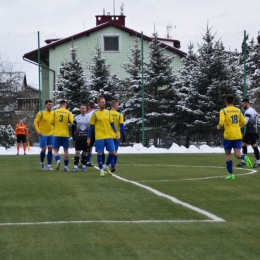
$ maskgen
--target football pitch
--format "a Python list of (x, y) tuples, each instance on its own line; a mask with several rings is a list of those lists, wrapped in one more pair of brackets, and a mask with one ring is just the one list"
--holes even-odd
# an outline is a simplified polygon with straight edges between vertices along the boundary
[[(251, 169), (234, 167), (235, 180), (225, 180), (226, 172), (224, 158), (224, 154), (123, 154), (118, 156), (118, 164), (114, 176), (99, 177), (99, 171), (94, 167), (88, 167), (88, 172), (63, 172), (63, 167), (58, 171), (40, 171), (39, 155), (0, 156), (0, 259), (45, 260), (98, 259), (114, 260), (138, 259), (143, 260), (160, 259), (164, 260), (171, 259), (210, 259), (260, 259), (260, 179), (258, 169)], [(71, 154), (69, 168), (72, 169), (73, 161)], [(96, 164), (96, 156), (93, 154), (92, 163)], [(233, 157), (233, 165), (240, 162)], [(254, 161), (253, 155), (249, 154), (250, 158)]]

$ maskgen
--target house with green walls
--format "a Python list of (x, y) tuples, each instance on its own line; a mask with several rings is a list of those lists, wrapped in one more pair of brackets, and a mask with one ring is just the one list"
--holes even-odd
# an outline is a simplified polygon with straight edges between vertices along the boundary
[[(129, 62), (129, 56), (131, 56), (131, 49), (134, 45), (136, 37), (141, 38), (141, 33), (133, 30), (125, 26), (125, 20), (126, 16), (122, 13), (119, 15), (113, 15), (103, 13), (103, 15), (96, 15), (96, 26), (92, 28), (66, 38), (58, 39), (48, 39), (44, 41), (48, 44), (47, 45), (27, 53), (23, 57), (24, 60), (35, 64), (39, 64), (38, 62), (40, 59), (41, 75), (42, 103), (47, 99), (53, 99), (53, 91), (57, 89), (56, 85), (61, 64), (64, 64), (70, 57), (70, 50), (72, 46), (77, 48), (77, 58), (83, 61), (81, 63), (84, 69), (87, 64), (91, 64), (91, 59), (94, 54), (95, 48), (97, 46), (102, 46), (103, 55), (106, 59), (107, 63), (111, 64), (111, 72), (112, 74), (116, 73), (119, 78), (123, 78), (127, 76), (125, 71), (121, 65), (125, 62)], [(168, 38), (158, 38), (167, 54), (172, 54), (176, 57), (173, 60), (173, 67), (176, 71), (182, 67), (182, 63), (181, 58), (187, 54), (180, 50), (180, 41)], [(148, 47), (149, 43), (152, 39), (150, 36), (143, 35), (143, 51), (144, 62), (148, 57)], [(86, 76), (90, 72), (86, 68)], [(38, 59), (38, 53), (40, 53), (39, 57)]]

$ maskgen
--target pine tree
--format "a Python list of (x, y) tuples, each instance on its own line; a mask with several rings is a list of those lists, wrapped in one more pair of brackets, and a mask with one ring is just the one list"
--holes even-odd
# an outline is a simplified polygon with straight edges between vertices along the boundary
[(6, 148), (6, 149), (10, 148), (15, 144), (15, 140), (13, 135), (14, 133), (14, 131), (11, 125), (4, 126), (6, 125), (0, 125), (0, 145)]
[(180, 145), (184, 144), (188, 148), (190, 143), (190, 139), (192, 134), (192, 128), (194, 121), (194, 116), (193, 109), (195, 108), (191, 99), (192, 93), (196, 92), (193, 82), (195, 79), (195, 74), (197, 73), (198, 59), (197, 55), (194, 51), (194, 43), (189, 43), (188, 47), (188, 51), (186, 56), (182, 58), (183, 67), (179, 71), (177, 75), (177, 79), (174, 85), (178, 90), (178, 111), (176, 114), (175, 119), (177, 123), (175, 129), (175, 135), (174, 142)]
[(131, 49), (131, 56), (129, 56), (129, 62), (125, 62), (122, 66), (129, 75), (122, 81), (123, 88), (127, 90), (121, 104), (123, 108), (123, 112), (125, 119), (125, 126), (126, 132), (131, 133), (131, 136), (135, 136), (135, 142), (137, 143), (141, 142), (142, 115), (142, 90), (141, 67), (141, 56), (140, 41), (136, 36), (134, 45)]
[(92, 64), (87, 64), (87, 68), (90, 72), (90, 76), (88, 78), (85, 88), (91, 100), (96, 100), (100, 96), (105, 97), (108, 106), (110, 105), (110, 101), (114, 99), (118, 99), (119, 95), (118, 93), (120, 82), (116, 74), (111, 75), (110, 70), (111, 64), (106, 63), (106, 58), (102, 56), (102, 50), (101, 46), (96, 46), (95, 51), (92, 55)]
[(247, 96), (249, 97), (251, 104), (256, 110), (256, 111), (260, 111), (260, 101), (259, 103), (260, 96), (260, 92), (259, 88), (260, 84), (260, 34), (257, 38), (257, 43), (253, 38), (250, 42), (249, 48), (248, 49), (248, 53), (246, 61), (247, 82), (247, 88), (248, 86), (247, 92)]
[(176, 78), (173, 68), (172, 63), (174, 56), (169, 54), (166, 54), (159, 41), (157, 33), (154, 33), (152, 40), (149, 44), (149, 55), (148, 60), (145, 64), (144, 68), (145, 74), (145, 108), (146, 142), (152, 141), (155, 146), (162, 142), (162, 145), (169, 147), (172, 143), (173, 131), (175, 124), (172, 119), (176, 113), (177, 95), (174, 85)]
[(185, 106), (187, 111), (189, 109), (193, 122), (190, 126), (193, 133), (193, 137), (197, 140), (205, 140), (209, 145), (212, 141), (219, 142), (219, 134), (216, 129), (216, 126), (218, 122), (219, 111), (224, 105), (224, 99), (227, 94), (233, 94), (237, 105), (240, 105), (242, 96), (241, 87), (241, 83), (233, 80), (234, 72), (230, 66), (230, 54), (226, 52), (222, 43), (215, 40), (215, 35), (212, 35), (211, 30), (207, 27), (205, 34), (203, 37), (203, 43), (199, 45), (198, 52), (197, 66), (193, 70), (192, 90), (189, 95)]
[(72, 47), (70, 50), (71, 58), (67, 60), (65, 64), (62, 64), (60, 68), (60, 72), (58, 76), (58, 80), (57, 85), (58, 91), (55, 91), (54, 96), (58, 99), (65, 99), (68, 104), (68, 108), (70, 111), (74, 110), (78, 110), (80, 104), (86, 102), (86, 92), (84, 91), (84, 87), (86, 80), (85, 74), (81, 64), (82, 60), (78, 59), (76, 56), (76, 48)]

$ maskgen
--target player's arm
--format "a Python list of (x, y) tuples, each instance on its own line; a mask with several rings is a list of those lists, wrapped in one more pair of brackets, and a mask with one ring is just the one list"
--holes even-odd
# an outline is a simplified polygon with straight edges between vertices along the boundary
[(220, 118), (219, 116), (219, 122), (217, 126), (217, 129), (222, 129), (224, 127), (225, 115), (223, 110), (220, 110), (219, 114)]
[(50, 123), (50, 124), (54, 126), (55, 122), (55, 111), (54, 111), (51, 116)]
[(124, 123), (121, 123), (120, 126), (120, 131), (122, 138), (122, 143), (125, 143), (125, 130)]
[(39, 129), (40, 115), (41, 117), (40, 112), (38, 112), (34, 121), (34, 126), (36, 131), (38, 135), (41, 135), (41, 133)]
[(74, 141), (76, 138), (76, 130), (77, 126), (75, 125), (77, 125), (77, 121), (75, 120), (74, 119), (71, 129), (71, 135)]
[(119, 135), (115, 125), (114, 122), (111, 122), (110, 124), (116, 135), (116, 139), (119, 139)]
[(90, 145), (91, 141), (91, 137), (93, 136), (95, 121), (96, 123), (96, 116), (94, 112), (91, 116), (89, 123), (88, 134), (87, 143), (89, 147)]
[(74, 118), (72, 113), (70, 111), (69, 114), (69, 122), (72, 124), (74, 122)]
[(247, 119), (242, 115), (244, 114), (240, 113), (239, 123), (240, 127), (242, 127), (246, 125), (248, 121), (249, 120), (245, 120)]

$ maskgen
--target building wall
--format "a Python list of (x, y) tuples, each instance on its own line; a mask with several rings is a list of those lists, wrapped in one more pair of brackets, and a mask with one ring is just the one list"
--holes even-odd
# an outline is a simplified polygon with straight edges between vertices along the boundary
[[(129, 56), (131, 56), (131, 49), (134, 45), (135, 36), (130, 34), (115, 27), (111, 26), (91, 33), (89, 36), (83, 36), (80, 38), (74, 39), (70, 42), (65, 43), (58, 46), (50, 50), (49, 55), (49, 68), (55, 71), (55, 77), (53, 72), (46, 70), (42, 70), (42, 83), (43, 95), (42, 93), (43, 100), (53, 97), (52, 91), (54, 91), (57, 87), (54, 82), (54, 76), (57, 84), (57, 80), (61, 63), (65, 63), (69, 59), (71, 58), (70, 53), (71, 46), (77, 47), (77, 57), (83, 61), (81, 62), (83, 69), (84, 67), (87, 76), (90, 72), (85, 68), (86, 64), (92, 63), (91, 59), (95, 52), (95, 46), (103, 46), (103, 35), (120, 35), (121, 43), (119, 52), (103, 52), (102, 56), (105, 57), (108, 64), (111, 64), (111, 74), (116, 73), (119, 78), (123, 78), (127, 76), (126, 72), (124, 70), (121, 65), (126, 62), (129, 62)], [(175, 57), (173, 61), (173, 67), (176, 71), (180, 68), (182, 63), (179, 55), (174, 55)], [(144, 61), (148, 61), (148, 44), (150, 43), (144, 40)], [(174, 54), (166, 49), (165, 52), (168, 54)]]

